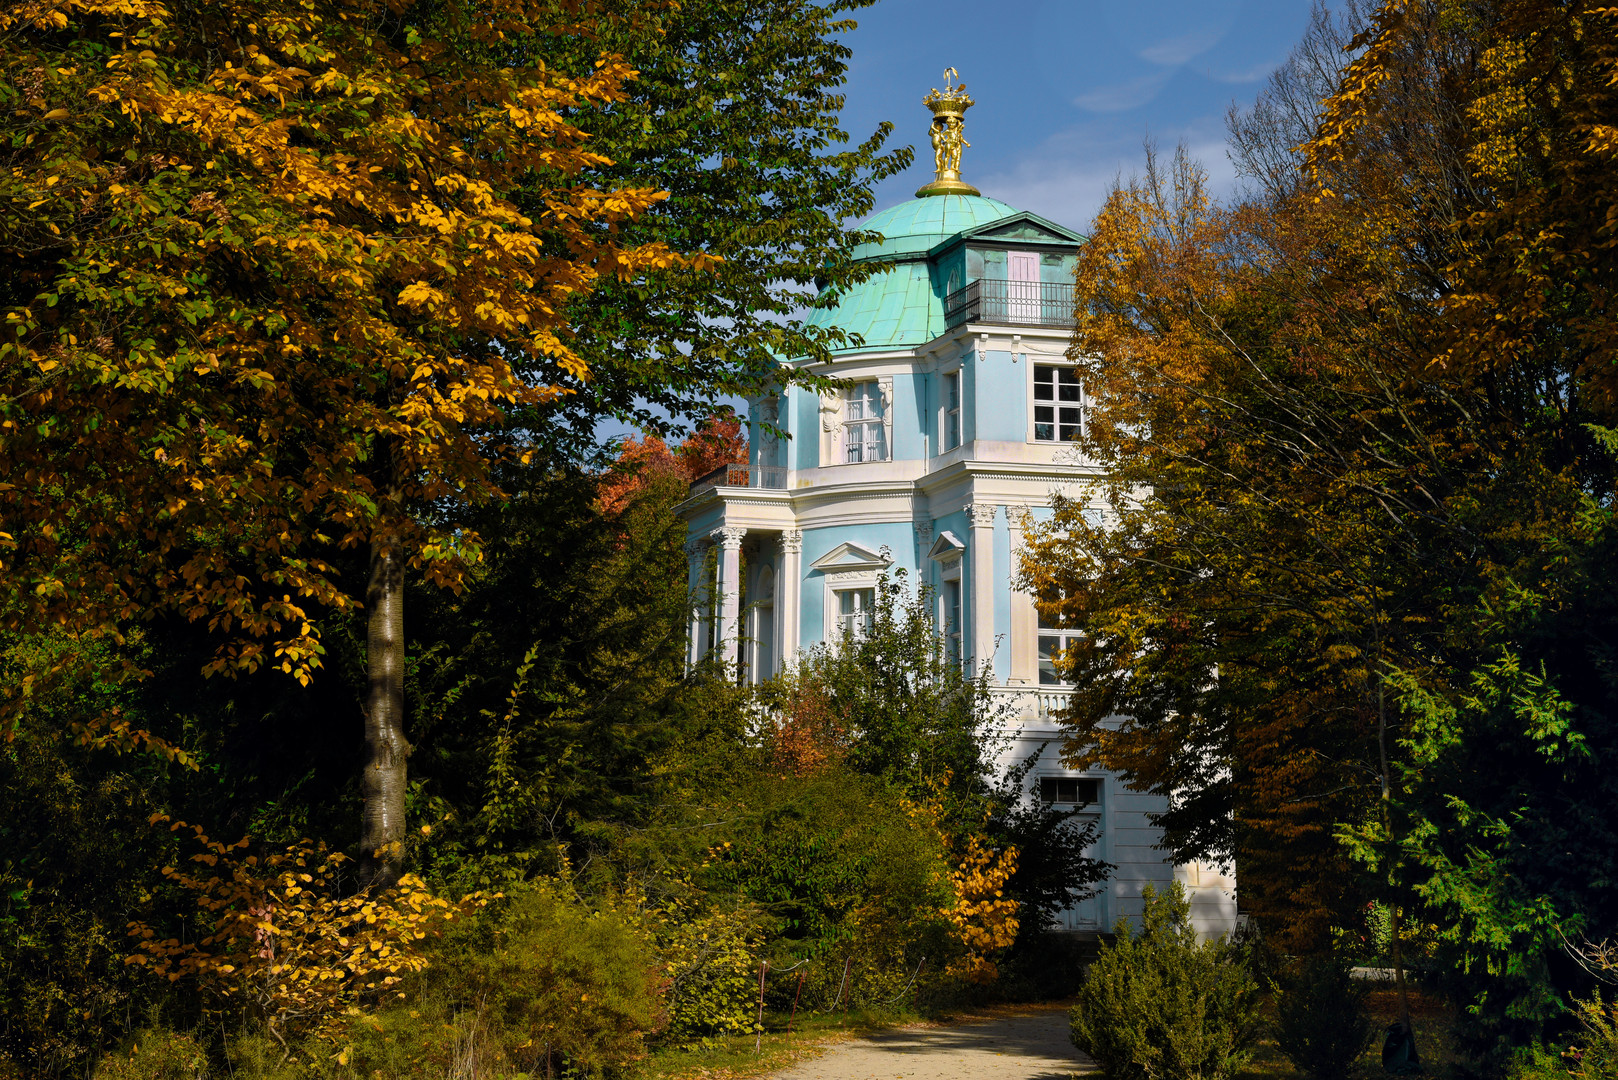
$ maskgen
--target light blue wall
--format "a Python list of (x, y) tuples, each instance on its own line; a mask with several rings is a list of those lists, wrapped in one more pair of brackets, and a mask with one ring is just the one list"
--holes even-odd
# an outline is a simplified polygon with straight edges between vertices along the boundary
[(988, 351), (985, 361), (974, 363), (976, 393), (972, 401), (975, 415), (975, 439), (1020, 442), (1027, 438), (1027, 361), (1012, 364), (1010, 351)]
[(792, 467), (799, 470), (814, 469), (820, 464), (818, 460), (820, 441), (818, 436), (819, 412), (819, 397), (800, 388), (794, 388), (790, 391), (789, 406), (785, 411), (791, 416), (790, 432), (793, 436), (788, 452)]
[(894, 460), (921, 460), (927, 457), (922, 425), (919, 419), (926, 397), (926, 377), (914, 374), (894, 375), (892, 434), (894, 444), (891, 455)]
[(1002, 684), (1009, 680), (1011, 667), (1010, 648), (1011, 632), (1011, 590), (1009, 584), (1011, 577), (1010, 531), (1006, 508), (1001, 508), (996, 516), (993, 529), (994, 623), (997, 642), (994, 663), (995, 679)]
[(804, 531), (802, 554), (803, 577), (800, 596), (800, 645), (805, 648), (822, 641), (824, 626), (825, 577), (821, 571), (810, 569), (810, 565), (842, 543), (852, 542), (877, 552), (885, 545), (890, 549), (893, 559), (892, 568), (907, 568), (909, 580), (914, 583), (917, 573), (914, 555), (914, 531), (910, 522), (900, 522), (823, 528)]

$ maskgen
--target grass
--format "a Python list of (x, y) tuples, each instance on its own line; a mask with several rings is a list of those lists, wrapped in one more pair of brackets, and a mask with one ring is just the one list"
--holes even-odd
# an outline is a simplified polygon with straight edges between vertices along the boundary
[(749, 1035), (729, 1037), (713, 1047), (697, 1050), (663, 1048), (654, 1052), (643, 1065), (640, 1074), (646, 1080), (737, 1080), (783, 1069), (798, 1061), (817, 1055), (836, 1042), (923, 1020), (921, 1015), (910, 1010), (856, 1009), (847, 1014), (798, 1014), (792, 1021), (790, 1034), (787, 1030), (788, 1015), (766, 1012), (762, 1036)]

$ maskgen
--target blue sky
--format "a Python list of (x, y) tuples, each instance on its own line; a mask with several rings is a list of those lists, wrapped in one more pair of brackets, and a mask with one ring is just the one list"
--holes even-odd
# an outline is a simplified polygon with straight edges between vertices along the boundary
[(846, 39), (852, 50), (844, 121), (851, 136), (862, 139), (883, 119), (896, 123), (893, 143), (918, 147), (917, 164), (879, 189), (877, 210), (904, 200), (933, 176), (926, 129), (930, 115), (920, 102), (930, 88), (941, 85), (943, 69), (955, 66), (977, 104), (968, 112), (962, 177), (990, 196), (1080, 230), (1092, 219), (1114, 177), (1139, 170), (1148, 135), (1166, 150), (1183, 141), (1208, 170), (1217, 188), (1228, 189), (1233, 175), (1225, 151), (1224, 117), (1231, 103), (1249, 104), (1303, 33), (1310, 12), (1306, 0), (882, 0), (856, 15), (860, 26)]

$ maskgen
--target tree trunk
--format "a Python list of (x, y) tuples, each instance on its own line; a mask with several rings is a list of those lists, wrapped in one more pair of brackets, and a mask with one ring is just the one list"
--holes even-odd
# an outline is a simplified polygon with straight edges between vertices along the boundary
[[(1385, 697), (1385, 672), (1382, 668), (1382, 652), (1379, 641), (1376, 653), (1378, 668), (1377, 704), (1378, 708), (1378, 746), (1381, 770), (1381, 805), (1384, 826), (1391, 850), (1396, 851), (1391, 803), (1391, 778), (1387, 747), (1388, 732)], [(1409, 1040), (1412, 1062), (1420, 1062), (1410, 1013), (1401, 940), (1401, 923), (1399, 909), (1390, 896), (1390, 945), (1394, 967), (1397, 995), (1403, 1024)]]
[(404, 733), (403, 677), (405, 654), (403, 610), (403, 561), (391, 538), (379, 537), (372, 539), (367, 597), (368, 638), (367, 659), (369, 685), (365, 719), (365, 758), (362, 776), (361, 882), (376, 889), (394, 885), (401, 873), (405, 832), (405, 800), (409, 746)]

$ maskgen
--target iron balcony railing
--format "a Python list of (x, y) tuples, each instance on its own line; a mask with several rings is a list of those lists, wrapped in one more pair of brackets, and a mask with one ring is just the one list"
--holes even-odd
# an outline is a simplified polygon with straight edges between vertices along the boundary
[(1073, 288), (1070, 284), (986, 279), (969, 282), (965, 287), (948, 294), (945, 300), (946, 325), (951, 328), (968, 323), (980, 323), (1071, 328), (1075, 325), (1073, 315), (1074, 303)]
[(693, 495), (719, 487), (740, 487), (785, 490), (787, 480), (787, 469), (783, 467), (760, 466), (741, 464), (723, 465), (691, 483), (689, 494)]

